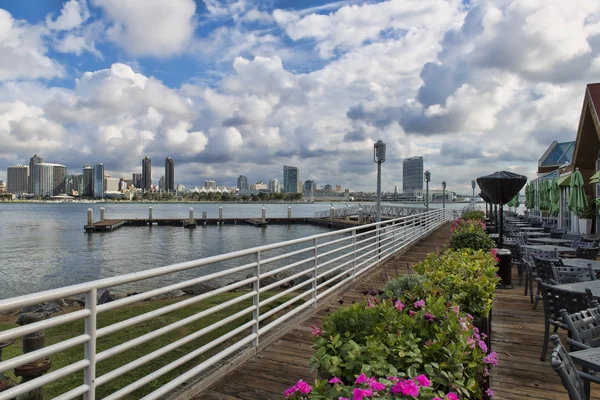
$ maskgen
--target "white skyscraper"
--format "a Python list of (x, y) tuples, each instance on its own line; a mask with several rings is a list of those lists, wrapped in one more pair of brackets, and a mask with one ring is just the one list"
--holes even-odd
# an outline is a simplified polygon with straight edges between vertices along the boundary
[(281, 189), (281, 186), (279, 181), (275, 178), (274, 178), (269, 181), (269, 191), (272, 193), (279, 193)]

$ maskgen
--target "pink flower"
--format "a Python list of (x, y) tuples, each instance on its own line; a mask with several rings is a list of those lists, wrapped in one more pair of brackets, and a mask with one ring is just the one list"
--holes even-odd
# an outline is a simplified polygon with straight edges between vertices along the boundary
[(330, 382), (328, 383), (333, 384), (341, 384), (342, 382), (338, 377), (334, 377), (328, 381)]
[(434, 342), (430, 339), (425, 342), (425, 347), (427, 347), (431, 346)]
[(414, 307), (424, 307), (425, 305), (425, 301), (421, 299), (422, 300), (419, 300), (414, 303)]
[(435, 397), (431, 400), (444, 400), (438, 397)]
[(321, 336), (323, 334), (322, 330), (318, 327), (313, 325), (312, 327), (311, 325), (312, 333), (315, 336)]
[(434, 317), (431, 313), (427, 312), (424, 315), (424, 319), (428, 321), (432, 321), (434, 318)]
[(397, 377), (392, 376), (388, 376), (387, 379), (388, 380), (394, 382), (400, 381), (399, 380), (399, 378)]
[(448, 393), (446, 396), (447, 400), (459, 400), (458, 396), (456, 395), (458, 394), (452, 393)]
[(368, 397), (372, 395), (372, 390), (368, 389), (364, 389), (354, 388), (353, 391), (353, 399), (356, 400), (362, 400), (364, 396), (365, 397)]
[(459, 315), (460, 310), (460, 306), (456, 305), (456, 306), (449, 307), (451, 308), (449, 309), (455, 313), (457, 314), (455, 315)]
[(391, 390), (393, 394), (402, 393), (400, 394), (416, 397), (418, 397), (419, 393), (419, 387), (414, 380), (401, 380), (393, 386)]
[(287, 398), (292, 396), (298, 390), (296, 385), (295, 385), (290, 388), (287, 389), (284, 393), (284, 397), (286, 397)]
[(369, 384), (370, 388), (376, 391), (381, 391), (386, 389), (386, 386), (383, 384), (379, 382), (375, 381), (371, 381)]
[(356, 378), (355, 383), (360, 384), (366, 382), (368, 379), (364, 373), (361, 373), (357, 379)]
[(497, 358), (497, 353), (495, 352), (491, 352), (491, 353), (483, 358), (483, 362), (486, 364), (489, 364), (493, 366), (496, 366), (498, 361)]
[(416, 314), (417, 313), (413, 310), (409, 310), (409, 316), (412, 316)]
[(478, 343), (479, 348), (485, 353), (487, 353), (488, 349), (486, 344), (483, 340), (479, 340)]
[(489, 376), (489, 370), (488, 368), (484, 368), (483, 376), (485, 377)]
[(374, 307), (374, 305), (369, 298), (368, 303), (368, 304), (366, 308), (367, 309), (369, 309)]
[(395, 304), (395, 308), (399, 311), (402, 312), (402, 311), (405, 306), (400, 300), (397, 300)]
[(296, 385), (298, 389), (301, 393), (307, 394), (311, 392), (312, 390), (312, 388), (308, 383), (301, 379), (298, 382)]
[(419, 385), (424, 387), (428, 387), (432, 384), (431, 383), (427, 377), (424, 375), (422, 374), (415, 377), (415, 381), (417, 381)]
[(489, 397), (493, 397), (494, 395), (494, 393), (492, 389), (490, 388), (489, 387), (486, 391), (486, 393)]

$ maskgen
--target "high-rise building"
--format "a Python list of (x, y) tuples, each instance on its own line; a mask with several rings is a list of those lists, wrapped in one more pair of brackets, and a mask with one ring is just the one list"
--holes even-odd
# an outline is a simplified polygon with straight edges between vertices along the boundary
[(272, 193), (278, 193), (281, 191), (280, 182), (275, 178), (274, 178), (269, 181), (269, 191)]
[(237, 188), (240, 190), (248, 190), (249, 188), (248, 179), (246, 176), (240, 175), (237, 179)]
[(97, 198), (103, 198), (104, 194), (106, 190), (105, 183), (105, 178), (104, 167), (102, 163), (100, 163), (93, 166), (93, 196)]
[(174, 173), (174, 161), (171, 157), (167, 157), (165, 160), (165, 186), (164, 190), (167, 192), (175, 192)]
[(82, 195), (82, 188), (83, 178), (81, 174), (73, 174), (75, 175), (71, 175), (70, 183), (70, 187), (66, 187), (66, 193), (70, 195), (75, 195), (73, 194)]
[(267, 185), (263, 182), (258, 182), (254, 184), (251, 184), (250, 186), (250, 190), (256, 191), (267, 190), (269, 189)]
[(7, 172), (7, 189), (9, 193), (16, 194), (23, 194), (28, 192), (28, 182), (29, 170), (28, 166), (22, 165), (16, 165), (8, 167)]
[(6, 191), (6, 185), (4, 181), (2, 180), (0, 180), (0, 193), (5, 193)]
[(304, 182), (303, 187), (303, 193), (310, 194), (310, 193), (314, 193), (316, 190), (316, 185), (314, 181), (312, 180), (308, 180)]
[(298, 191), (299, 171), (297, 167), (283, 165), (283, 191), (286, 193), (297, 193)]
[(94, 190), (94, 174), (92, 166), (83, 166), (82, 189), (81, 195), (87, 197), (93, 197), (94, 193), (93, 188)]
[(423, 156), (417, 156), (403, 160), (403, 181), (402, 185), (404, 194), (413, 194), (416, 192), (422, 192), (423, 190), (424, 173), (423, 166)]
[(34, 193), (34, 183), (36, 180), (37, 169), (34, 167), (38, 164), (43, 162), (43, 158), (40, 155), (36, 154), (34, 156), (30, 158), (29, 167), (28, 191), (28, 192), (32, 194)]
[(109, 192), (114, 193), (119, 191), (119, 179), (110, 177), (111, 176), (106, 176), (104, 180), (104, 188), (105, 192)]
[(207, 189), (211, 188), (216, 189), (217, 187), (216, 181), (214, 180), (205, 180), (205, 188)]
[(35, 165), (37, 170), (34, 175), (36, 180), (34, 182), (34, 194), (41, 197), (51, 196), (64, 193), (66, 188), (66, 166), (58, 164), (46, 163), (39, 163)]
[(166, 181), (165, 176), (161, 176), (161, 178), (159, 180), (158, 187), (158, 191), (166, 191)]
[(145, 191), (150, 192), (152, 189), (151, 164), (151, 160), (147, 155), (142, 161), (142, 187), (143, 191)]
[(132, 183), (134, 187), (139, 189), (142, 188), (142, 174), (140, 173), (133, 173), (132, 178)]

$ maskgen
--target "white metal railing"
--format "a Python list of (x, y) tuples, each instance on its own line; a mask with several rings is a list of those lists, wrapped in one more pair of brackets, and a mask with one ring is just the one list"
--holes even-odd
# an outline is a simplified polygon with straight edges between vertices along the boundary
[[(83, 380), (79, 386), (61, 395), (59, 399), (71, 399), (83, 396), (87, 399), (95, 399), (98, 387), (117, 379), (124, 374), (226, 325), (238, 321), (239, 325), (220, 336), (149, 374), (107, 395), (105, 399), (118, 399), (142, 387), (178, 367), (227, 341), (228, 345), (203, 361), (147, 395), (143, 399), (156, 399), (166, 394), (225, 358), (244, 349), (256, 349), (262, 337), (276, 327), (308, 308), (315, 308), (322, 299), (421, 238), (453, 218), (453, 211), (438, 209), (387, 221), (302, 238), (148, 270), (8, 299), (0, 300), (0, 313), (81, 294), (85, 297), (84, 309), (0, 332), (0, 343), (28, 334), (83, 319), (85, 327), (79, 335), (35, 351), (17, 356), (0, 362), (0, 372), (5, 372), (25, 364), (77, 346), (84, 346), (84, 358), (68, 365), (54, 368), (49, 373), (0, 393), (0, 400), (11, 399), (79, 371), (83, 370)], [(102, 313), (136, 303), (161, 294), (218, 278), (233, 277), (248, 271), (252, 274), (241, 280), (232, 282), (203, 294), (185, 298), (179, 301), (102, 328), (96, 326), (97, 316)], [(222, 319), (162, 347), (100, 376), (96, 375), (96, 364), (134, 347), (217, 312), (252, 298), (252, 304)], [(97, 339), (232, 290), (251, 286), (248, 291), (232, 299), (100, 352), (96, 348)], [(97, 305), (97, 291), (196, 268), (209, 266), (226, 260), (238, 261), (240, 265), (103, 304)], [(282, 285), (304, 277), (303, 281), (282, 290)], [(262, 282), (267, 277), (278, 278), (272, 283)], [(272, 303), (279, 299), (286, 301), (274, 308)], [(261, 297), (264, 292), (270, 292), (270, 297)], [(282, 279), (277, 276), (283, 272), (288, 272)]]
[[(427, 211), (424, 207), (412, 207), (389, 205), (381, 205), (381, 215), (384, 216), (397, 218), (400, 217), (418, 214)], [(354, 205), (343, 208), (334, 208), (334, 218), (339, 219), (349, 216), (354, 216), (358, 215), (359, 209), (363, 209), (363, 216), (376, 216), (376, 205), (368, 205), (358, 206)], [(331, 218), (331, 209), (328, 210), (320, 211), (314, 213), (315, 218)]]

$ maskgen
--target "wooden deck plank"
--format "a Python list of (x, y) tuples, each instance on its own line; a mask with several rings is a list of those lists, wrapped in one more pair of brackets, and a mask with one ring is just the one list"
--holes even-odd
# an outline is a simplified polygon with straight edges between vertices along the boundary
[[(312, 380), (316, 374), (307, 366), (312, 353), (312, 338), (310, 326), (328, 313), (340, 308), (339, 299), (346, 304), (362, 300), (361, 291), (369, 288), (380, 289), (386, 280), (398, 274), (406, 274), (412, 266), (424, 259), (427, 254), (438, 249), (449, 236), (448, 226), (444, 226), (413, 246), (406, 252), (397, 256), (380, 267), (369, 272), (365, 278), (326, 304), (321, 304), (314, 314), (237, 369), (232, 372), (193, 399), (228, 399), (232, 397), (214, 397), (217, 396), (236, 396), (231, 399), (283, 399), (282, 390), (295, 384), (299, 379)], [(519, 281), (513, 269), (515, 289), (497, 291), (492, 320), (492, 349), (498, 353), (499, 363), (492, 373), (491, 386), (495, 393), (494, 399), (532, 399), (567, 400), (568, 396), (556, 374), (549, 364), (550, 346), (546, 362), (539, 361), (543, 339), (543, 304), (534, 311), (528, 297), (523, 295), (524, 287), (516, 285)], [(600, 387), (592, 384), (592, 399), (600, 400)], [(233, 381), (242, 383), (238, 390), (232, 385)], [(213, 397), (204, 397), (205, 392)]]

